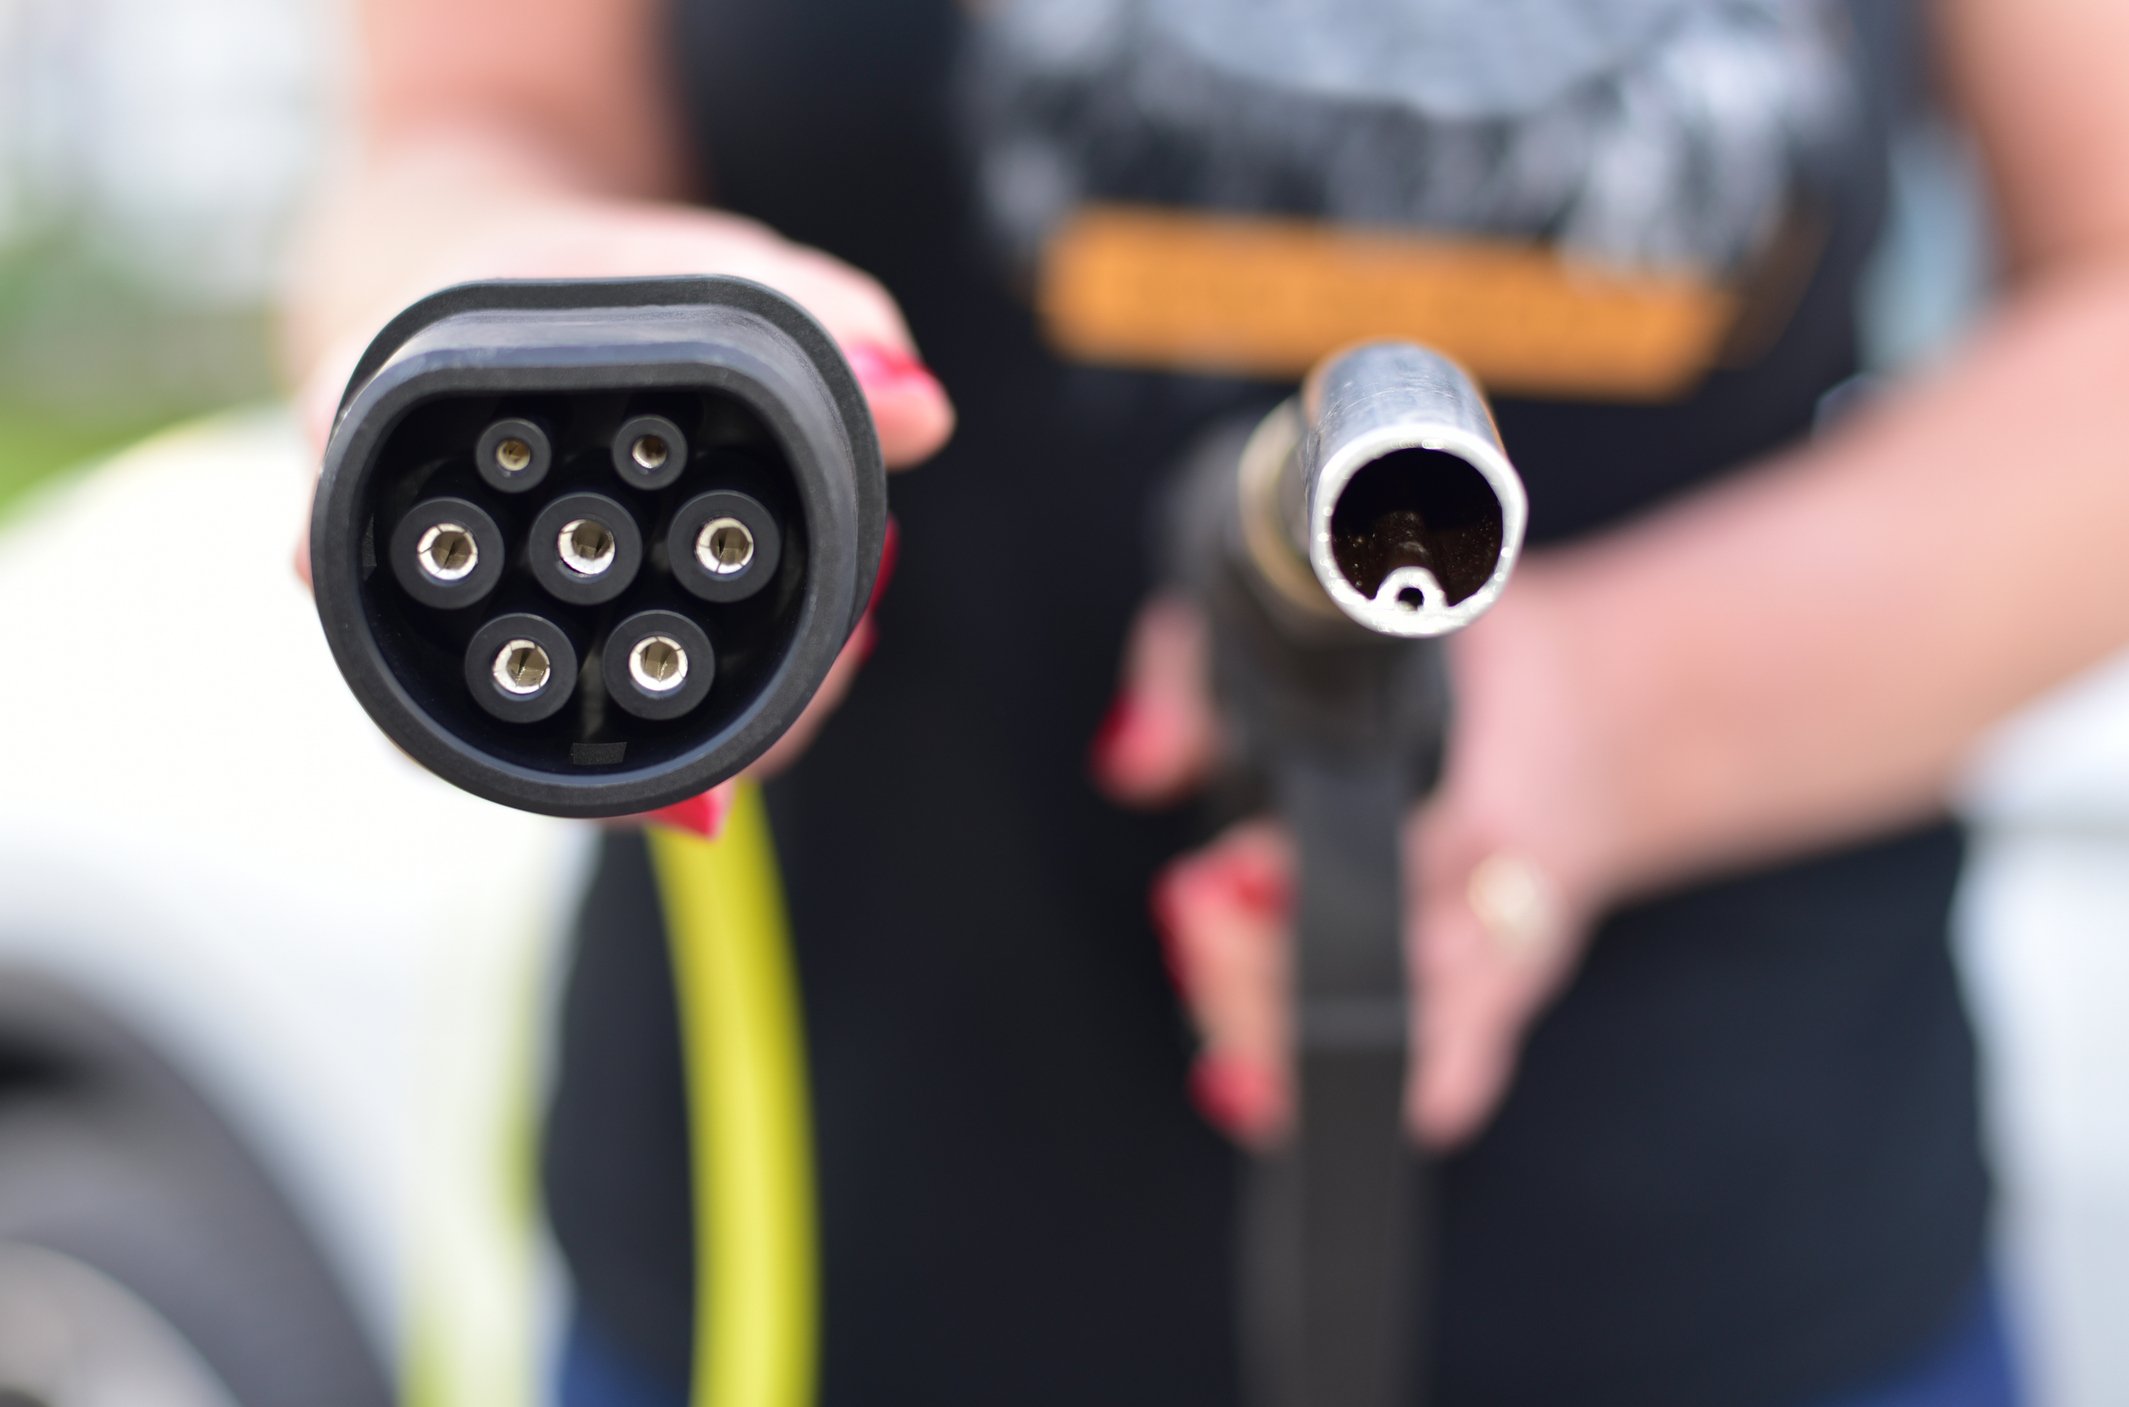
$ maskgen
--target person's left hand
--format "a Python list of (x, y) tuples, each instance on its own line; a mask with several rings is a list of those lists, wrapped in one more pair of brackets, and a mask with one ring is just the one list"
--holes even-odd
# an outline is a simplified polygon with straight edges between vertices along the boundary
[[(1605, 712), (1590, 641), (1576, 638), (1559, 611), (1553, 572), (1528, 562), (1498, 608), (1450, 644), (1455, 713), (1447, 770), (1438, 791), (1412, 813), (1404, 835), (1410, 898), (1406, 926), (1416, 1028), (1407, 1104), (1412, 1129), (1431, 1146), (1454, 1146), (1483, 1128), (1507, 1090), (1527, 1026), (1572, 975), (1595, 916), (1634, 864), (1623, 730)], [(1172, 972), (1204, 1040), (1192, 1087), (1201, 1111), (1231, 1135), (1255, 1147), (1276, 1143), (1291, 1121), (1287, 940), (1291, 853), (1276, 824), (1255, 820), (1165, 870), (1153, 897)], [(1217, 722), (1206, 694), (1204, 627), (1187, 606), (1162, 599), (1142, 613), (1128, 649), (1122, 693), (1093, 753), (1096, 779), (1114, 799), (1141, 806), (1170, 804), (1190, 791), (1220, 759)]]

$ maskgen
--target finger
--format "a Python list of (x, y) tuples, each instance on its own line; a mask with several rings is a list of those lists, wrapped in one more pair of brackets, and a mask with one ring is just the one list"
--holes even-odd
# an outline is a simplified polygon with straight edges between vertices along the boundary
[[(305, 462), (305, 473), (317, 475), (338, 414), (341, 397), (367, 343), (367, 338), (348, 337), (331, 346), (295, 393), (294, 406), (297, 422), (312, 453)], [(307, 589), (312, 585), (309, 533), (310, 499), (307, 495), (292, 558), (292, 568), (299, 582)]]
[(307, 498), (304, 522), (299, 529), (291, 561), (292, 570), (300, 584), (307, 590), (312, 587), (310, 552), (310, 536), (308, 531), (309, 505), (311, 499)]
[(951, 438), (956, 414), (939, 381), (924, 364), (896, 301), (875, 278), (834, 257), (759, 230), (754, 238), (741, 241), (728, 255), (726, 271), (755, 278), (779, 289), (808, 309), (836, 339), (852, 366), (872, 410), (885, 464), (891, 469), (909, 467), (935, 454)]
[(317, 468), (316, 459), (322, 459), (336, 421), (341, 399), (370, 338), (365, 336), (342, 338), (321, 356), (297, 392), (296, 407), (299, 424), (313, 453), (312, 471)]
[(1410, 1084), (1408, 1123), (1423, 1144), (1440, 1151), (1452, 1150), (1470, 1141), (1490, 1122), (1504, 1096), (1515, 1069), (1517, 1046), (1502, 1024), (1480, 1016), (1471, 1008), (1453, 1001), (1427, 1002), (1426, 1033), (1422, 1035), (1418, 1071)]
[(888, 516), (880, 560), (866, 610), (801, 717), (748, 770), (749, 775), (766, 779), (784, 770), (804, 752), (829, 717), (848, 694), (864, 664), (878, 644), (877, 609), (893, 577), (899, 553), (900, 534), (897, 519)]
[(748, 775), (766, 779), (786, 769), (804, 753), (838, 706), (843, 702), (877, 643), (877, 625), (868, 614), (849, 638), (811, 700), (788, 730), (748, 769)]
[(1156, 598), (1140, 612), (1127, 643), (1120, 691), (1092, 746), (1091, 767), (1096, 783), (1114, 800), (1136, 806), (1158, 806), (1181, 798), (1201, 782), (1217, 758), (1220, 732), (1209, 694), (1209, 642), (1204, 620), (1197, 610), (1176, 598)]
[(956, 414), (940, 383), (910, 349), (877, 342), (855, 342), (843, 347), (871, 407), (886, 466), (891, 469), (908, 467), (929, 458), (945, 445), (955, 428)]
[(1422, 1141), (1436, 1148), (1453, 1148), (1473, 1138), (1493, 1117), (1512, 1079), (1527, 1026), (1554, 984), (1549, 968), (1528, 953), (1508, 951), (1489, 934), (1459, 893), (1448, 893), (1426, 907), (1412, 968), (1416, 985), (1413, 1000), (1417, 1030), (1408, 1082), (1408, 1120)]
[(1234, 830), (1209, 849), (1172, 865), (1155, 884), (1154, 908), (1172, 974), (1201, 1035), (1204, 1049), (1192, 1079), (1192, 1092), (1205, 1116), (1233, 1137), (1256, 1146), (1276, 1141), (1289, 1123), (1287, 966), (1290, 857), (1283, 839), (1268, 826), (1250, 826)]

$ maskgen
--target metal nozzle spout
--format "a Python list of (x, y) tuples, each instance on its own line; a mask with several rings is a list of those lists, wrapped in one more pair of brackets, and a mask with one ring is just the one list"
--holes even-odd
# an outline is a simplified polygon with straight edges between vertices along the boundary
[(1263, 422), (1244, 455), (1242, 491), (1245, 541), (1263, 576), (1289, 596), (1322, 610), (1327, 604), (1373, 633), (1412, 638), (1434, 637), (1462, 628), (1490, 608), (1505, 587), (1522, 545), (1528, 504), (1520, 479), (1505, 455), (1487, 403), (1471, 379), (1451, 361), (1411, 343), (1380, 342), (1349, 349), (1318, 365), (1298, 397)]

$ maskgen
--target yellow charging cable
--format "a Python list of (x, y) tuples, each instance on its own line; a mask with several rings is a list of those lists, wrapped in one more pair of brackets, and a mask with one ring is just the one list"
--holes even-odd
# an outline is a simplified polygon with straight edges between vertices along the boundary
[(765, 810), (757, 789), (743, 785), (715, 841), (656, 826), (650, 832), (651, 857), (667, 922), (680, 1014), (692, 1167), (697, 1307), (691, 1401), (695, 1407), (813, 1407), (817, 1373), (818, 1283), (812, 1140), (801, 1009), (781, 888)]

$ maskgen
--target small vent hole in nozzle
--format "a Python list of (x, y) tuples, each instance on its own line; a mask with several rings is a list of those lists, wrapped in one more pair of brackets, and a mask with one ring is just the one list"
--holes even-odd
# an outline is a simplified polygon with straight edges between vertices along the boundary
[[(1330, 524), (1332, 554), (1342, 576), (1361, 596), (1373, 601), (1390, 575), (1403, 567), (1424, 568), (1436, 578), (1450, 606), (1460, 603), (1479, 591), (1494, 575), (1505, 538), (1500, 503), (1486, 477), (1461, 457), (1442, 451), (1414, 448), (1394, 451), (1361, 467), (1346, 484), (1333, 510)], [(1416, 609), (1425, 604), (1416, 587), (1408, 587), (1395, 597), (1401, 605)]]

